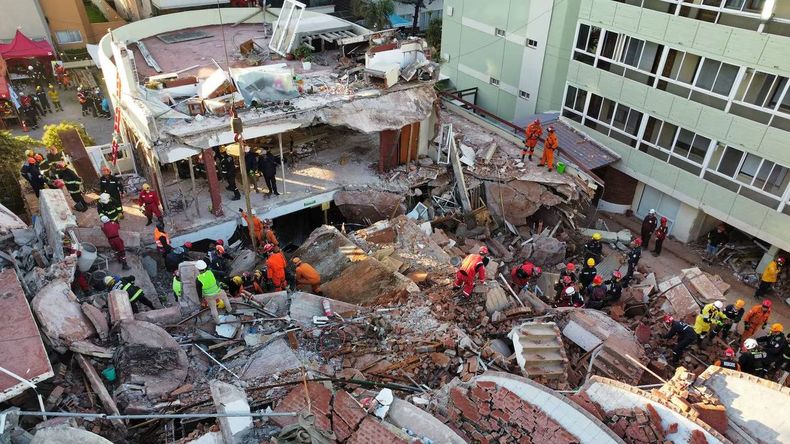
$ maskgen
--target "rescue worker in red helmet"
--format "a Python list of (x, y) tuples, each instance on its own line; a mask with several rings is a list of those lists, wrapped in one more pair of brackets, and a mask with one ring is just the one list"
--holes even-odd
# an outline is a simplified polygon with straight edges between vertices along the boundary
[(669, 327), (669, 331), (662, 337), (665, 339), (669, 339), (674, 336), (678, 336), (678, 340), (675, 346), (672, 350), (672, 355), (670, 361), (673, 365), (677, 365), (686, 348), (698, 340), (698, 336), (691, 325), (689, 325), (682, 321), (676, 320), (671, 315), (665, 315), (663, 319), (664, 323)]
[(524, 263), (513, 268), (511, 272), (511, 281), (515, 290), (517, 291), (522, 288), (533, 282), (541, 275), (542, 271), (541, 267), (536, 266), (532, 263), (526, 260)]
[(600, 275), (596, 275), (593, 279), (587, 290), (587, 299), (585, 303), (585, 308), (601, 310), (605, 305), (607, 294), (607, 290)]
[(567, 286), (565, 279), (567, 277), (570, 279), (569, 282), (575, 284), (577, 280), (576, 272), (575, 271), (576, 267), (572, 262), (568, 262), (563, 270), (560, 271), (557, 283), (555, 285), (556, 294), (555, 298), (558, 300), (562, 298), (564, 294), (563, 292)]
[(625, 276), (624, 277), (624, 283), (626, 287), (633, 276), (639, 261), (641, 259), (642, 249), (641, 251), (642, 239), (638, 237), (632, 241), (632, 249), (627, 253), (626, 257), (628, 268)]
[(489, 261), (487, 256), (489, 252), (487, 247), (481, 246), (479, 250), (478, 254), (469, 254), (462, 262), (456, 273), (456, 278), (453, 287), (454, 292), (463, 287), (463, 294), (469, 298), (474, 288), (475, 280), (476, 275), (481, 283), (486, 279), (486, 272), (485, 268)]
[(772, 301), (767, 299), (762, 302), (762, 304), (753, 306), (746, 314), (743, 319), (744, 321), (744, 332), (740, 340), (744, 341), (748, 338), (751, 338), (759, 329), (763, 329), (767, 327), (767, 324), (772, 312)]
[(667, 218), (662, 216), (660, 220), (659, 226), (656, 228), (655, 233), (656, 240), (655, 245), (653, 252), (654, 256), (660, 256), (662, 249), (663, 243), (667, 236), (668, 232), (668, 228), (667, 224), (668, 222)]
[(524, 162), (524, 158), (528, 155), (529, 160), (531, 163), (535, 147), (539, 139), (544, 132), (539, 119), (536, 119), (525, 128), (525, 136), (524, 147), (522, 151), (521, 161)]
[(612, 274), (611, 279), (607, 280), (605, 283), (607, 287), (607, 304), (611, 304), (618, 301), (621, 297), (624, 286), (622, 279), (622, 274), (619, 270), (615, 270)]
[(729, 346), (724, 353), (724, 357), (715, 361), (713, 365), (723, 368), (726, 368), (731, 370), (740, 371), (741, 369), (740, 365), (735, 357), (735, 351)]

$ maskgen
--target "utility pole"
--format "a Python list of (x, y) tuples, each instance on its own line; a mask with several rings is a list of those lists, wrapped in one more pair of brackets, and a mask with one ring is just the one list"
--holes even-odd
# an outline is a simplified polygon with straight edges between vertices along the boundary
[(255, 253), (256, 249), (256, 241), (253, 221), (256, 216), (252, 214), (252, 210), (249, 189), (247, 172), (244, 147), (245, 143), (243, 136), (243, 121), (239, 118), (235, 109), (232, 110), (231, 128), (235, 136), (234, 138), (239, 147), (239, 163), (246, 206), (247, 223), (252, 249)]

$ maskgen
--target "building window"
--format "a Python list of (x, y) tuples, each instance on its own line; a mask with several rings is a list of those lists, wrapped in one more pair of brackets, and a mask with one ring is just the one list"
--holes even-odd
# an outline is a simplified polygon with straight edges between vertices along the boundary
[(526, 45), (531, 48), (537, 48), (538, 43), (536, 40), (530, 39), (528, 38), (526, 41)]
[(495, 28), (495, 32), (496, 36), (503, 37), (505, 37), (506, 33), (505, 30), (499, 28)]
[(83, 39), (79, 30), (68, 30), (64, 31), (56, 31), (56, 37), (59, 44), (66, 44), (81, 43)]
[(526, 100), (530, 98), (530, 94), (528, 92), (521, 90), (519, 90), (519, 97)]
[(777, 198), (783, 195), (790, 181), (790, 175), (787, 168), (761, 157), (720, 143), (714, 152), (705, 179), (717, 184), (770, 207), (775, 208), (779, 202)]
[(498, 86), (499, 86), (499, 82), (500, 83), (498, 79), (491, 77), (490, 78), (489, 82), (491, 85)]
[[(599, 28), (581, 24), (574, 53), (574, 59), (620, 76), (624, 76), (632, 80), (652, 86), (655, 81), (655, 75), (662, 51), (663, 45), (635, 38), (622, 34), (610, 31), (603, 31)], [(603, 32), (602, 42), (599, 54), (595, 54), (598, 47), (598, 40), (601, 36), (601, 32)]]

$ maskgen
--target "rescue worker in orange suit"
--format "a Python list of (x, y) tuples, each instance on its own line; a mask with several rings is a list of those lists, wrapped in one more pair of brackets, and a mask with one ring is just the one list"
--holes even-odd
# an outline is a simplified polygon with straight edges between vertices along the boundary
[(744, 317), (744, 332), (741, 338), (742, 342), (751, 337), (760, 329), (764, 329), (766, 326), (771, 314), (772, 302), (766, 298), (761, 305), (755, 305), (748, 311)]
[[(263, 235), (264, 227), (263, 223), (260, 218), (256, 217), (256, 209), (251, 209), (252, 217), (253, 229), (256, 240), (256, 245), (262, 245), (264, 242)], [(239, 210), (244, 226), (248, 226), (250, 218), (240, 207)]]
[(158, 194), (152, 190), (150, 185), (146, 183), (142, 187), (138, 200), (138, 205), (142, 206), (145, 214), (147, 218), (147, 222), (146, 226), (150, 226), (152, 223), (152, 219), (155, 214), (159, 221), (162, 221), (163, 214), (160, 209), (160, 200)]
[(740, 371), (741, 369), (740, 365), (735, 358), (735, 351), (731, 348), (727, 348), (724, 354), (724, 358), (716, 360), (713, 365), (731, 370)]
[(275, 291), (280, 291), (285, 290), (287, 286), (286, 271), (287, 262), (284, 256), (277, 246), (270, 244), (266, 244), (263, 249), (264, 254), (267, 254), (266, 264), (267, 268), (267, 278), (271, 281)]
[(761, 277), (761, 281), (754, 295), (755, 298), (759, 298), (771, 291), (773, 286), (777, 281), (785, 262), (785, 257), (780, 257), (775, 260), (770, 262), (769, 263), (764, 270)]
[(130, 266), (128, 265), (125, 253), (125, 246), (123, 241), (120, 236), (120, 225), (115, 221), (110, 220), (109, 216), (103, 215), (99, 218), (102, 223), (102, 231), (106, 237), (111, 248), (115, 251), (116, 259), (121, 263), (124, 270), (129, 270)]
[(667, 222), (668, 222), (666, 217), (661, 217), (659, 226), (655, 231), (655, 239), (656, 237), (655, 246), (653, 252), (654, 256), (660, 256), (662, 249), (663, 243), (667, 236), (668, 231)]
[(265, 219), (263, 222), (263, 237), (266, 243), (269, 243), (279, 247), (279, 243), (272, 227), (272, 219)]
[(486, 279), (486, 272), (485, 268), (489, 261), (487, 256), (489, 252), (487, 247), (481, 246), (478, 254), (469, 254), (463, 261), (457, 271), (453, 288), (454, 292), (463, 287), (463, 294), (469, 298), (474, 288), (475, 280), (476, 275), (481, 282)]
[(511, 272), (511, 281), (513, 284), (515, 290), (518, 291), (537, 279), (541, 275), (542, 271), (541, 267), (536, 266), (532, 263), (526, 260), (524, 263), (513, 268)]
[(320, 290), (321, 278), (317, 270), (308, 263), (302, 262), (300, 258), (296, 257), (291, 260), (295, 267), (295, 279), (297, 288), (309, 286), (312, 293), (319, 295), (321, 294)]
[(156, 247), (159, 252), (163, 254), (169, 253), (172, 248), (170, 241), (169, 234), (165, 232), (165, 228), (164, 224), (160, 222), (155, 227), (153, 235)]
[(548, 134), (545, 140), (543, 148), (543, 152), (541, 160), (538, 166), (547, 166), (548, 171), (552, 171), (554, 166), (554, 158), (555, 150), (558, 150), (558, 140), (553, 126), (549, 126), (547, 129)]
[(525, 147), (522, 151), (521, 161), (524, 161), (525, 156), (528, 156), (529, 161), (532, 161), (532, 158), (536, 144), (544, 132), (539, 119), (536, 119), (525, 128), (525, 139), (524, 143)]

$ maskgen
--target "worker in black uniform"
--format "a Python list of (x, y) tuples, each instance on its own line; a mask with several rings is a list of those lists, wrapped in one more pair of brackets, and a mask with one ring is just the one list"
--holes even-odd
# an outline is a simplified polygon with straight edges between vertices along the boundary
[(241, 200), (240, 192), (236, 184), (236, 168), (235, 163), (231, 155), (228, 154), (225, 147), (220, 147), (219, 150), (218, 162), (221, 175), (225, 178), (228, 184), (226, 189), (234, 193), (234, 195), (231, 200)]
[(787, 341), (783, 333), (783, 325), (780, 323), (774, 323), (771, 327), (768, 335), (757, 338), (756, 339), (759, 345), (760, 344), (767, 355), (766, 362), (766, 371), (773, 369), (779, 369), (783, 362), (783, 353), (787, 345)]
[(174, 248), (169, 248), (169, 250), (164, 256), (165, 267), (167, 271), (172, 273), (179, 269), (179, 264), (188, 260), (189, 260), (188, 254), (186, 249), (182, 247), (178, 247)]
[(39, 197), (40, 190), (46, 187), (46, 180), (41, 171), (34, 157), (29, 157), (21, 169), (21, 176), (26, 179), (34, 191), (36, 197)]
[(97, 203), (97, 210), (100, 218), (103, 215), (108, 217), (112, 221), (118, 222), (120, 218), (119, 208), (117, 207), (108, 193), (103, 193), (99, 195)]
[(720, 331), (722, 339), (726, 341), (729, 334), (733, 326), (738, 324), (742, 319), (745, 311), (744, 307), (746, 302), (742, 299), (738, 299), (735, 304), (729, 304), (724, 308), (723, 312), (727, 318), (723, 323), (724, 325), (719, 329), (714, 330), (717, 335)]
[(597, 274), (596, 263), (593, 258), (588, 258), (585, 265), (582, 269), (579, 274), (579, 283), (581, 284), (582, 292), (586, 292), (589, 285), (590, 285)]
[(143, 290), (135, 285), (134, 286), (135, 276), (127, 276), (120, 278), (118, 277), (108, 276), (103, 280), (108, 290), (121, 290), (126, 291), (134, 313), (139, 313), (139, 308), (138, 303), (147, 307), (151, 310), (155, 309), (152, 303), (146, 299)]
[(759, 377), (764, 377), (766, 373), (766, 369), (767, 353), (759, 348), (758, 343), (754, 338), (749, 338), (744, 341), (744, 347), (747, 352), (742, 353), (738, 362), (741, 367), (741, 371)]
[(604, 282), (607, 287), (607, 304), (611, 304), (618, 301), (621, 297), (623, 288), (622, 274), (619, 270), (615, 270), (612, 274), (612, 278)]
[(691, 325), (689, 325), (682, 321), (676, 320), (670, 315), (666, 315), (664, 318), (664, 323), (670, 326), (669, 331), (662, 337), (665, 339), (669, 339), (676, 335), (678, 336), (678, 340), (675, 346), (672, 350), (671, 364), (677, 365), (686, 348), (698, 340), (698, 336)]
[(632, 278), (641, 257), (642, 250), (641, 248), (642, 242), (642, 238), (636, 238), (632, 243), (632, 248), (627, 255), (627, 263), (628, 267), (626, 275), (624, 277), (624, 286), (628, 286), (629, 283)]
[[(555, 285), (556, 294), (555, 297), (556, 300), (560, 300), (563, 296), (565, 289), (570, 284), (575, 285), (577, 278), (575, 271), (575, 266), (573, 262), (568, 262), (563, 270), (561, 270), (559, 274), (557, 283)], [(566, 276), (570, 279), (565, 279)]]
[(123, 219), (122, 197), (125, 191), (123, 184), (119, 176), (112, 174), (110, 168), (103, 166), (101, 170), (102, 174), (99, 180), (100, 193), (105, 193), (109, 195), (111, 199), (111, 203), (116, 207), (116, 211), (119, 219)]
[(88, 208), (83, 196), (83, 189), (82, 180), (75, 171), (67, 167), (66, 162), (61, 161), (56, 166), (56, 170), (54, 174), (55, 184), (57, 187), (61, 183), (56, 181), (60, 180), (67, 190), (75, 203), (74, 209), (83, 213)]
[(594, 233), (589, 241), (584, 245), (585, 253), (585, 259), (592, 258), (597, 262), (595, 263), (600, 263), (602, 256), (603, 251), (602, 250), (603, 247), (601, 241), (602, 237), (600, 233)]

